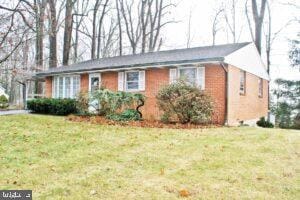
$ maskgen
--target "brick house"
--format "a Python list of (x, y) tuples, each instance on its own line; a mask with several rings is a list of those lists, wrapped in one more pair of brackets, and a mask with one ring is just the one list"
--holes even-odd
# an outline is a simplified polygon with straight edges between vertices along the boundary
[(231, 44), (181, 49), (115, 57), (92, 60), (51, 69), (37, 73), (36, 76), (45, 79), (45, 92), (47, 97), (58, 98), (74, 98), (79, 91), (90, 92), (97, 89), (102, 86), (115, 91), (139, 92), (145, 94), (147, 99), (142, 111), (145, 119), (160, 119), (161, 113), (156, 104), (156, 95), (160, 88), (165, 85), (173, 82), (181, 77), (185, 77), (190, 82), (196, 85), (211, 95), (215, 103), (213, 121), (220, 124), (237, 125), (242, 121), (245, 123), (253, 123), (263, 116), (267, 116), (268, 108), (268, 97), (269, 77), (265, 67), (253, 43), (240, 43), (236, 44)]

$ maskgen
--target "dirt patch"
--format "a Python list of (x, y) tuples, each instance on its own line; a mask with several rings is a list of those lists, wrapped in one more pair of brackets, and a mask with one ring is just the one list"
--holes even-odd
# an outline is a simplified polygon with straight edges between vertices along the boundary
[(212, 124), (200, 124), (202, 125), (190, 124), (171, 123), (167, 124), (163, 123), (160, 121), (147, 120), (137, 121), (115, 121), (104, 118), (106, 117), (100, 116), (84, 116), (70, 115), (66, 117), (67, 120), (75, 122), (89, 122), (93, 124), (109, 125), (130, 126), (136, 127), (155, 128), (161, 128), (182, 129), (187, 129), (206, 128), (221, 127), (220, 125)]

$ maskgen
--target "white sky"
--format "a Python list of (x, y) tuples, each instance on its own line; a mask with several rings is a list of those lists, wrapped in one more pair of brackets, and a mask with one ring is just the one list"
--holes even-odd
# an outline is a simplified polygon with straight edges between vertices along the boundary
[[(185, 48), (186, 45), (190, 11), (192, 12), (191, 23), (191, 47), (208, 45), (212, 44), (211, 28), (214, 14), (221, 2), (217, 0), (177, 0), (177, 6), (171, 13), (171, 18), (179, 22), (167, 26), (163, 32), (164, 34), (164, 49), (181, 48)], [(300, 28), (299, 24), (293, 23), (282, 30), (274, 42), (271, 55), (271, 79), (274, 80), (277, 78), (300, 80), (300, 73), (298, 69), (292, 69), (289, 64), (288, 55), (289, 46), (288, 39), (295, 38), (298, 32), (300, 32)], [(281, 29), (289, 20), (300, 16), (296, 9), (290, 6), (283, 5), (284, 0), (271, 0), (272, 18), (272, 28), (274, 33)], [(245, 0), (238, 0), (237, 15), (237, 29), (239, 33), (241, 29), (241, 35), (238, 42), (245, 42), (251, 41), (251, 37), (244, 13), (244, 4)], [(227, 36), (224, 32), (217, 35), (217, 44), (227, 43)], [(296, 2), (300, 7), (300, 0), (292, 0), (288, 2)], [(229, 39), (228, 43), (231, 43), (230, 38)]]

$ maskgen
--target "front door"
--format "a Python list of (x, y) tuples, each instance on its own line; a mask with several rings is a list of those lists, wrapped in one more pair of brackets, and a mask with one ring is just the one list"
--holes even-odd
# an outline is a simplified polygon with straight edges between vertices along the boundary
[[(92, 73), (94, 74), (89, 74), (89, 91), (90, 95), (93, 95), (94, 92), (100, 89), (101, 79), (101, 74), (99, 73)], [(97, 100), (91, 100), (90, 103), (89, 108), (90, 112), (96, 112), (99, 108), (99, 104)]]

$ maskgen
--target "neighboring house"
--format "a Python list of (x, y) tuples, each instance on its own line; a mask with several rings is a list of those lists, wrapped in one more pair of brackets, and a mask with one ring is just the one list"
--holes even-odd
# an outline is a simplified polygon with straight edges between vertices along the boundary
[(5, 89), (1, 86), (0, 87), (0, 96), (4, 95), (8, 100), (9, 96), (5, 93)]
[(142, 111), (145, 119), (160, 119), (161, 113), (156, 104), (156, 96), (160, 88), (165, 85), (173, 82), (183, 76), (188, 77), (189, 81), (194, 83), (213, 97), (215, 104), (213, 119), (215, 123), (232, 125), (236, 125), (243, 121), (245, 123), (253, 123), (263, 116), (267, 116), (268, 108), (268, 97), (269, 77), (258, 51), (253, 43), (240, 43), (236, 44), (231, 44), (181, 49), (115, 57), (92, 60), (66, 66), (51, 69), (35, 74), (40, 78), (45, 78), (46, 84), (46, 96), (56, 98), (73, 98), (80, 91), (92, 91), (98, 89), (101, 85), (109, 89), (117, 91), (139, 92), (144, 94), (147, 99)]

